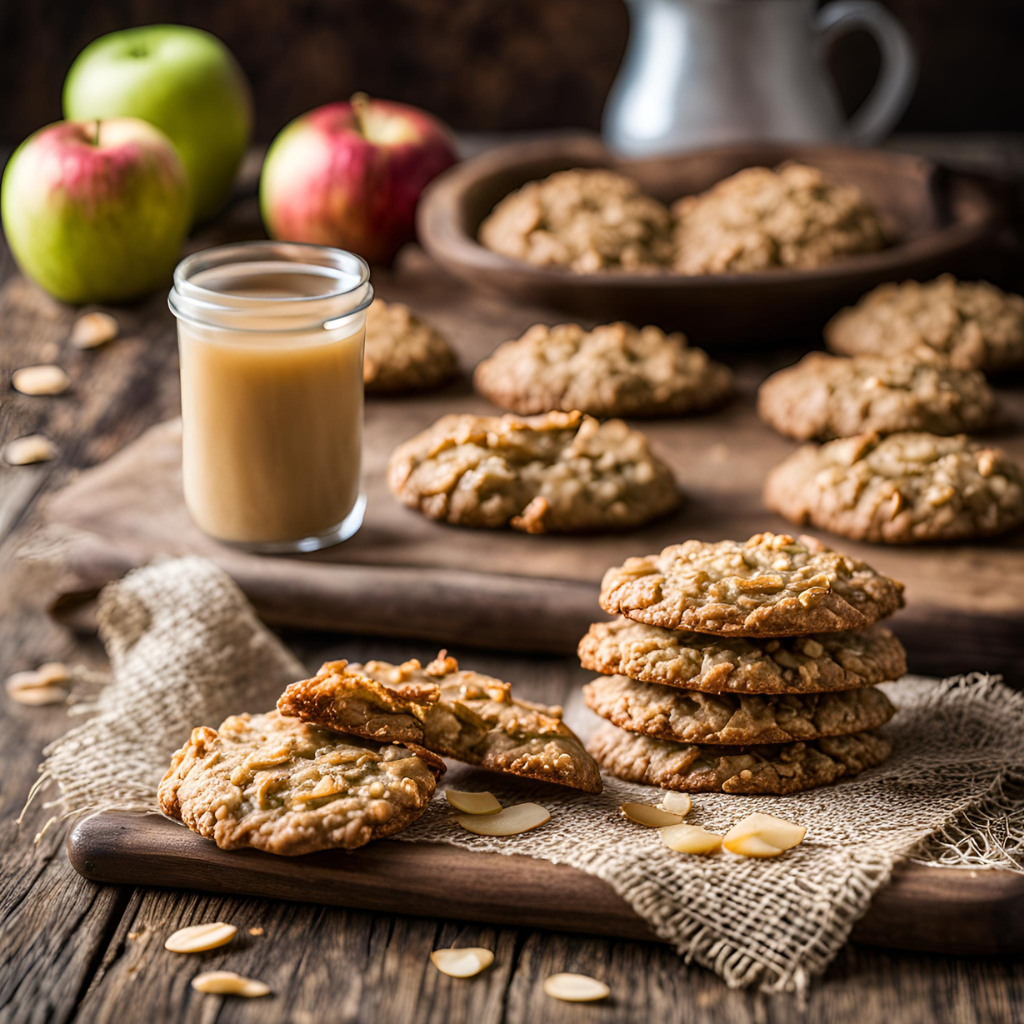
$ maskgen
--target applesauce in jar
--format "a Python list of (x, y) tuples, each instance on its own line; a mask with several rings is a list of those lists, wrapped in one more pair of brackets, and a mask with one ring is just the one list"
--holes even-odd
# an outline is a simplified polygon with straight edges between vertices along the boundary
[(199, 528), (219, 540), (260, 552), (309, 551), (349, 538), (360, 527), (365, 503), (360, 484), (363, 401), (363, 347), (366, 309), (373, 297), (367, 265), (355, 255), (327, 247), (273, 242), (252, 242), (209, 249), (186, 258), (177, 269), (169, 304), (178, 321), (183, 423), (183, 482), (186, 505)]

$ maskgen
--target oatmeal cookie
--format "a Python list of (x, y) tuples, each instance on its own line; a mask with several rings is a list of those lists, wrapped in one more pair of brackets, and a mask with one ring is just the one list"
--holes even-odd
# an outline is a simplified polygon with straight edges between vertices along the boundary
[(583, 687), (587, 707), (623, 730), (681, 743), (743, 745), (799, 742), (875, 729), (887, 722), (896, 710), (883, 692), (873, 687), (836, 693), (764, 695), (708, 694), (636, 681), (621, 675), (599, 677)]
[(847, 355), (870, 354), (884, 356), (925, 348), (944, 354), (956, 369), (996, 371), (1024, 365), (1024, 296), (1007, 293), (987, 282), (961, 282), (948, 273), (928, 283), (911, 281), (881, 285), (866, 295), (855, 305), (840, 311), (825, 327), (825, 341), (832, 351)]
[(602, 769), (626, 781), (659, 786), (665, 789), (694, 792), (709, 791), (754, 795), (784, 795), (826, 785), (880, 764), (891, 754), (891, 745), (885, 738), (869, 732), (821, 739), (806, 743), (728, 747), (681, 744), (626, 732), (610, 724), (600, 728), (587, 745)]
[(413, 314), (403, 303), (388, 303), (376, 298), (367, 310), (363, 372), (366, 391), (370, 394), (416, 392), (436, 388), (453, 377), (458, 369), (453, 350), (440, 334)]
[(680, 199), (671, 208), (675, 221), (675, 270), (688, 275), (760, 271), (773, 268), (816, 268), (845, 255), (879, 250), (887, 243), (878, 217), (855, 186), (834, 184), (819, 169), (789, 162), (777, 168), (751, 167), (723, 180), (708, 191)]
[(582, 273), (604, 270), (642, 271), (654, 270), (664, 265), (671, 256), (671, 217), (668, 209), (659, 201), (642, 193), (637, 183), (615, 172), (599, 169), (576, 169), (555, 173), (542, 180), (527, 183), (501, 200), (479, 227), (479, 240), (487, 249), (538, 266), (564, 267)]
[(678, 505), (681, 497), (669, 468), (650, 452), (645, 436), (617, 419), (603, 423), (579, 413), (554, 412), (535, 417), (448, 415), (395, 450), (388, 465), (388, 484), (399, 501), (431, 518), (462, 526), (498, 528), (508, 526), (529, 533), (609, 531), (637, 526), (665, 515)]
[(690, 347), (682, 333), (667, 334), (654, 325), (640, 328), (621, 322), (596, 327), (589, 332), (576, 324), (534, 325), (519, 339), (505, 343), (477, 367), (474, 377), (476, 389), (500, 407), (521, 414), (579, 410), (597, 417), (678, 415), (709, 410), (723, 403), (732, 391), (732, 373), (727, 367), (710, 359), (702, 349)]
[(446, 766), (431, 752), (393, 745), (387, 746), (347, 737), (274, 713), (254, 715), (243, 714), (227, 718), (218, 730), (203, 726), (194, 729), (188, 742), (175, 755), (159, 787), (159, 806), (164, 813), (227, 850), (250, 847), (290, 857), (330, 848), (352, 849), (402, 830), (423, 813)]
[(415, 660), (399, 665), (373, 661), (361, 666), (339, 661), (324, 664), (316, 677), (290, 685), (278, 702), (279, 711), (319, 725), (371, 739), (420, 745), (436, 753), (495, 771), (550, 782), (590, 792), (601, 792), (600, 772), (576, 735), (561, 721), (561, 709), (513, 699), (510, 684), (472, 671), (460, 670), (456, 661), (442, 653), (424, 668)]
[(889, 629), (876, 625), (865, 630), (757, 640), (665, 629), (623, 619), (592, 624), (579, 645), (578, 652), (583, 668), (611, 675), (624, 675), (641, 681), (712, 693), (761, 694), (801, 693), (806, 694), (857, 689), (900, 678), (907, 671), (905, 649)]
[(829, 440), (867, 432), (890, 433), (916, 430), (945, 435), (982, 429), (992, 420), (996, 404), (994, 394), (980, 371), (955, 369), (940, 357), (904, 353), (888, 358), (865, 356), (846, 358), (813, 351), (796, 364), (772, 375), (759, 387), (757, 409), (762, 420), (784, 435), (801, 440)]
[(895, 612), (903, 603), (903, 584), (878, 573), (867, 564), (829, 549), (813, 538), (761, 533), (742, 543), (731, 541), (708, 543), (692, 540), (665, 548), (660, 554), (632, 558), (606, 572), (601, 587), (600, 606), (609, 613), (669, 629), (687, 629), (723, 635), (761, 637), (790, 636), (861, 629)]
[(970, 441), (966, 436), (943, 437), (925, 433), (902, 433), (883, 438), (876, 434), (867, 434), (799, 449), (768, 474), (763, 491), (766, 505), (797, 524), (812, 523), (817, 527), (855, 540), (897, 544), (982, 537), (1006, 532), (1024, 522), (1024, 472), (998, 450)]

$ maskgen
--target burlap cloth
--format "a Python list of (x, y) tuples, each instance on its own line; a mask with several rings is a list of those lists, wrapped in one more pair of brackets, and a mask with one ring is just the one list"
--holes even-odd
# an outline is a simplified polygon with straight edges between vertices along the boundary
[[(497, 840), (474, 836), (455, 825), (445, 801), (435, 799), (422, 819), (401, 835), (409, 841), (447, 843), (472, 849), (524, 854), (576, 867), (604, 879), (677, 951), (714, 970), (731, 986), (757, 984), (772, 990), (799, 990), (831, 961), (898, 861), (909, 856), (947, 865), (1024, 870), (1024, 698), (994, 678), (978, 674), (939, 681), (909, 677), (886, 688), (902, 710), (886, 729), (896, 751), (885, 765), (839, 785), (788, 797), (697, 796), (690, 820), (720, 832), (756, 808), (807, 825), (806, 843), (774, 861), (679, 856), (661, 845), (657, 832), (624, 822), (615, 808), (625, 800), (655, 802), (659, 791), (607, 778), (604, 794), (594, 796), (486, 777), (486, 786), (505, 801), (535, 798), (551, 810), (551, 823), (524, 835)], [(257, 620), (245, 597), (221, 570), (198, 558), (185, 558), (140, 569), (104, 590), (100, 606), (101, 635), (111, 658), (112, 680), (86, 710), (92, 716), (49, 747), (39, 784), (59, 783), (61, 812), (72, 814), (112, 808), (154, 810), (156, 786), (173, 752), (197, 724), (217, 725), (231, 712), (267, 710), (287, 683), (305, 674), (302, 664)], [(586, 734), (591, 722), (570, 722)]]

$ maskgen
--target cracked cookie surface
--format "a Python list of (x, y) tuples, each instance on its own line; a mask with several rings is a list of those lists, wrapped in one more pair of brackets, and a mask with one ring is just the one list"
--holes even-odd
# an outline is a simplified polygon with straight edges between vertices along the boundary
[(667, 334), (656, 326), (636, 327), (620, 321), (586, 330), (577, 324), (533, 325), (522, 337), (499, 346), (492, 356), (478, 365), (473, 379), (477, 390), (499, 406), (519, 414), (579, 410), (597, 417), (678, 415), (712, 409), (725, 402), (732, 390), (732, 372), (725, 366), (710, 359), (702, 349), (690, 347), (682, 333)]
[(668, 208), (655, 199), (642, 193), (637, 183), (612, 171), (600, 169), (576, 169), (558, 172), (542, 180), (527, 183), (501, 200), (479, 227), (479, 240), (489, 250), (539, 266), (563, 267), (583, 273), (605, 270), (642, 271), (662, 268), (671, 256), (671, 218)]
[(592, 711), (626, 731), (683, 743), (740, 745), (800, 742), (876, 729), (890, 719), (896, 710), (882, 691), (872, 687), (836, 693), (763, 695), (710, 694), (636, 681), (621, 675), (599, 677), (583, 687), (586, 704)]
[(592, 624), (578, 646), (578, 655), (584, 668), (610, 675), (622, 675), (641, 681), (712, 693), (764, 694), (783, 693), (814, 693), (852, 690), (899, 678), (907, 671), (905, 650), (899, 640), (885, 627), (876, 625), (862, 631), (830, 633), (759, 640), (665, 629), (623, 619)]
[(946, 437), (923, 433), (904, 433), (882, 438), (874, 433), (799, 449), (768, 474), (763, 491), (766, 505), (797, 524), (808, 523), (855, 540), (888, 543), (906, 543), (990, 536), (1011, 530), (1024, 521), (1024, 471), (997, 450), (972, 441), (964, 436)]
[(893, 613), (903, 605), (903, 584), (878, 573), (865, 563), (834, 551), (813, 538), (761, 533), (744, 542), (728, 541), (709, 543), (693, 540), (666, 548), (659, 554), (631, 558), (604, 573), (599, 602), (604, 611), (668, 629), (687, 629), (723, 635), (762, 637), (803, 635), (861, 629)]
[(387, 742), (412, 742), (436, 753), (487, 769), (593, 792), (601, 792), (600, 772), (578, 738), (561, 720), (561, 709), (514, 699), (508, 683), (472, 671), (460, 670), (456, 660), (442, 655), (424, 667), (416, 660), (399, 665), (373, 661), (361, 666), (339, 661), (326, 663), (314, 678), (291, 684), (277, 703), (280, 711), (324, 727)]
[(281, 855), (298, 855), (330, 848), (352, 849), (401, 831), (423, 813), (445, 768), (442, 760), (429, 752), (362, 741), (281, 716), (277, 711), (258, 715), (241, 714), (227, 718), (218, 730), (198, 726), (175, 756), (159, 787), (159, 804), (162, 812), (227, 850), (250, 847)]
[(856, 187), (832, 182), (819, 169), (791, 162), (775, 169), (753, 167), (740, 171), (701, 194), (683, 197), (673, 205), (676, 271), (690, 275), (761, 271), (776, 268), (814, 269), (845, 255), (875, 251), (887, 244), (879, 219)]
[(783, 795), (826, 785), (880, 764), (891, 754), (891, 744), (885, 738), (869, 732), (821, 739), (812, 742), (744, 747), (722, 747), (676, 743), (627, 732), (609, 723), (599, 729), (587, 745), (602, 769), (624, 780), (673, 790), (694, 792), (709, 791), (755, 795)]
[(649, 450), (647, 438), (618, 419), (603, 423), (578, 413), (553, 412), (537, 417), (449, 415), (396, 449), (388, 465), (388, 483), (393, 494), (404, 504), (431, 518), (462, 526), (497, 528), (509, 526), (528, 533), (611, 531), (641, 525), (667, 514), (679, 504), (681, 496), (669, 468)]
[(456, 358), (447, 341), (435, 330), (410, 311), (409, 307), (401, 303), (387, 303), (380, 299), (374, 299), (367, 311), (363, 372), (366, 391), (371, 394), (393, 394), (428, 390), (439, 386), (452, 378), (457, 370)]
[(988, 282), (961, 282), (948, 273), (928, 283), (911, 282), (883, 284), (866, 295), (855, 305), (838, 312), (825, 327), (825, 341), (832, 351), (847, 355), (870, 354), (887, 356), (924, 347), (946, 356), (955, 368), (995, 371), (1024, 365), (1024, 296), (1005, 292)]
[(925, 431), (942, 435), (982, 429), (992, 421), (996, 403), (994, 393), (979, 371), (954, 369), (941, 357), (904, 353), (888, 358), (865, 356), (846, 358), (813, 351), (795, 365), (772, 374), (758, 390), (758, 411), (761, 419), (780, 433), (801, 440), (829, 440), (869, 432), (886, 434), (904, 431)]

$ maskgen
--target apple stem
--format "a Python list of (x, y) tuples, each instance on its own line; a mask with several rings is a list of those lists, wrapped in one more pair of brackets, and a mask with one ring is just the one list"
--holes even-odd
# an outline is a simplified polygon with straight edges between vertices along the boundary
[(369, 104), (369, 96), (364, 92), (358, 92), (350, 98), (350, 103), (355, 113), (361, 134), (366, 135), (365, 114)]
[(93, 145), (98, 146), (99, 142), (100, 128), (100, 119), (96, 119), (94, 123), (95, 125), (95, 130), (94, 134)]

